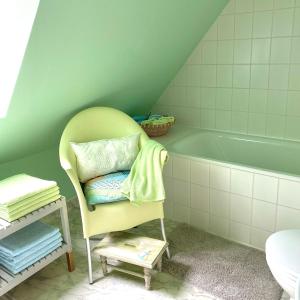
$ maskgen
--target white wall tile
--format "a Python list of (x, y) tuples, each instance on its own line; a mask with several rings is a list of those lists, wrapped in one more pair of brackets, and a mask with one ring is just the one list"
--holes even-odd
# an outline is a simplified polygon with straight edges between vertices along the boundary
[(276, 230), (295, 229), (300, 229), (300, 211), (295, 209), (279, 206), (278, 207), (277, 223)]
[(190, 179), (190, 161), (187, 159), (175, 156), (173, 156), (172, 167), (173, 165), (173, 177), (179, 179), (187, 181), (191, 180)]
[(166, 218), (168, 218), (172, 219), (173, 217), (173, 207), (174, 203), (173, 192), (173, 178), (164, 178), (164, 185), (166, 194), (166, 198), (164, 202), (164, 213)]
[(169, 177), (165, 177), (163, 178), (164, 186), (167, 200), (168, 199), (174, 201), (173, 199), (174, 189), (174, 179)]
[(209, 231), (217, 235), (222, 237), (227, 238), (229, 234), (229, 220), (218, 216), (210, 215), (209, 227)]
[(194, 210), (191, 210), (190, 219), (190, 225), (198, 229), (202, 230), (207, 231), (209, 226), (209, 214), (207, 213), (205, 213), (196, 209), (192, 209)]
[(209, 188), (194, 184), (191, 184), (191, 205), (190, 205), (192, 209), (197, 209), (202, 211), (203, 212), (208, 212), (209, 210)]
[(174, 202), (175, 202), (181, 205), (188, 207), (190, 206), (190, 183), (187, 182), (174, 179), (173, 182), (174, 187), (173, 190), (173, 196)]
[(273, 177), (258, 174), (254, 174), (254, 185), (253, 196), (254, 198), (274, 203), (278, 202), (277, 201), (278, 180), (278, 179)]
[(275, 10), (274, 13), (273, 18), (273, 22), (272, 35), (275, 36), (289, 36), (292, 34), (293, 22), (293, 9), (283, 9), (281, 10)]
[(231, 222), (230, 225), (230, 233), (229, 238), (232, 240), (243, 243), (249, 244), (250, 242), (250, 232), (251, 228), (249, 226), (242, 224), (234, 222)]
[(192, 161), (191, 164), (191, 182), (205, 186), (209, 186), (209, 164), (200, 162)]
[(252, 34), (252, 21), (253, 17), (252, 13), (245, 13), (243, 14), (239, 14), (235, 16), (235, 38), (240, 39), (246, 39), (251, 38)]
[(235, 0), (230, 0), (225, 7), (221, 13), (221, 15), (226, 14), (233, 14), (235, 11)]
[(251, 244), (255, 247), (262, 250), (265, 250), (265, 243), (267, 239), (272, 233), (273, 232), (270, 232), (254, 228), (252, 228), (251, 231)]
[(279, 184), (279, 191), (278, 200), (279, 204), (293, 208), (300, 209), (300, 183), (298, 182), (291, 181), (282, 179), (280, 179)]
[(252, 199), (250, 198), (234, 194), (231, 194), (230, 205), (230, 218), (231, 220), (250, 225), (251, 224), (252, 206), (251, 207)]
[(163, 171), (163, 175), (167, 177), (172, 177), (172, 158), (169, 154), (169, 158), (167, 162), (164, 166)]
[(213, 165), (213, 163), (210, 167), (210, 186), (214, 188), (226, 191), (229, 191), (230, 189), (230, 170), (229, 168), (216, 165)]
[(253, 0), (235, 0), (235, 12), (238, 13), (242, 13), (249, 12), (253, 11)]
[(233, 39), (234, 35), (234, 16), (232, 15), (223, 15), (218, 18), (218, 39), (221, 40), (229, 39)]
[(190, 211), (188, 207), (177, 204), (174, 204), (173, 209), (173, 217), (175, 221), (183, 223), (189, 223), (189, 217)]
[(253, 177), (253, 173), (248, 172), (234, 169), (232, 169), (231, 172), (231, 192), (234, 193), (249, 197), (252, 197)]
[(275, 229), (276, 215), (276, 205), (266, 202), (257, 200), (253, 200), (253, 212), (252, 225), (255, 227), (269, 231), (273, 231)]
[(273, 8), (273, 0), (254, 0), (254, 10), (257, 11), (272, 10)]
[(230, 198), (230, 194), (227, 192), (222, 191), (213, 189), (211, 189), (210, 192), (210, 212), (215, 215), (227, 218), (229, 218), (229, 212)]

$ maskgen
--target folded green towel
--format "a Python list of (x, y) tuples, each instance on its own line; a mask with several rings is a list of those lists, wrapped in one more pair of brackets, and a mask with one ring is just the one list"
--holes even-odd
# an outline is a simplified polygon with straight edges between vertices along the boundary
[(163, 183), (162, 172), (163, 166), (167, 158), (167, 153), (165, 149), (162, 145), (157, 142), (153, 140), (148, 140), (142, 148), (139, 153), (130, 171), (130, 173), (126, 180), (123, 183), (122, 188), (122, 192), (131, 202), (136, 203), (155, 201), (163, 201), (165, 198), (165, 192)]
[(45, 180), (30, 176), (26, 174), (19, 174), (0, 181), (0, 205), (9, 205), (23, 200), (29, 197), (37, 194), (58, 185), (55, 181), (51, 181)]
[(7, 205), (1, 205), (0, 203), (0, 211), (13, 211), (21, 207), (32, 205), (32, 203), (35, 203), (39, 202), (48, 197), (53, 197), (51, 196), (59, 195), (59, 189), (56, 185), (55, 187), (48, 189), (33, 196), (31, 196), (22, 200), (22, 201), (17, 202)]
[(165, 116), (153, 117), (152, 119), (150, 115), (149, 119), (145, 120), (141, 122), (141, 125), (161, 125), (170, 123), (174, 123), (175, 119), (174, 117), (170, 116)]
[(0, 211), (0, 218), (4, 219), (10, 222), (11, 222), (39, 208), (57, 200), (61, 197), (58, 193), (57, 195), (53, 196), (49, 196), (42, 199), (44, 200), (35, 203), (31, 203), (31, 205), (29, 206), (21, 207), (18, 209), (11, 212), (9, 211)]

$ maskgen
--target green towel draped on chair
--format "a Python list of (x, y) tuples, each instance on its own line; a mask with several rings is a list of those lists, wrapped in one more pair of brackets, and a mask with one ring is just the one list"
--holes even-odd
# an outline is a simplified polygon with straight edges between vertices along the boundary
[[(136, 204), (144, 202), (155, 201), (163, 201), (165, 198), (165, 192), (163, 182), (162, 172), (163, 166), (167, 158), (167, 153), (165, 149), (162, 145), (157, 142), (153, 140), (148, 140), (142, 148), (139, 153), (132, 167), (129, 175), (123, 183), (122, 192), (131, 202)], [(166, 155), (162, 155), (163, 152)]]

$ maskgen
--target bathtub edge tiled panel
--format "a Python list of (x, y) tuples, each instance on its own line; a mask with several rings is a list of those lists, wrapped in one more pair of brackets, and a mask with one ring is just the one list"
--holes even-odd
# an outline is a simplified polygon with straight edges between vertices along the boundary
[(277, 173), (210, 160), (170, 153), (170, 158), (164, 170), (164, 179), (166, 191), (165, 212), (167, 218), (186, 223), (194, 227), (217, 235), (227, 239), (259, 249), (264, 250), (264, 245), (267, 238), (272, 232), (293, 228), (300, 228), (300, 178), (282, 175)]

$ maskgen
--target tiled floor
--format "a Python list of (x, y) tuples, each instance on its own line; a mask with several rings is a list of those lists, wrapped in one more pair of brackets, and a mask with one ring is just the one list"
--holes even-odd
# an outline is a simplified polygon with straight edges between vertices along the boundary
[[(65, 257), (62, 257), (51, 264), (11, 291), (0, 299), (7, 300), (50, 300), (54, 299), (75, 300), (113, 299), (148, 300), (170, 299), (195, 300), (217, 300), (218, 298), (212, 296), (200, 290), (196, 287), (186, 282), (177, 279), (166, 273), (154, 273), (152, 285), (153, 289), (149, 292), (144, 287), (144, 283), (142, 279), (116, 272), (111, 276), (103, 277), (99, 264), (94, 257), (93, 259), (94, 273), (94, 277), (95, 281), (93, 285), (88, 285), (86, 253), (84, 241), (82, 237), (81, 222), (79, 210), (73, 207), (69, 209), (69, 218), (72, 225), (71, 230), (76, 270), (71, 273), (67, 272)], [(59, 223), (58, 215), (49, 219), (46, 221)], [(172, 221), (166, 228), (167, 232), (172, 230)], [(153, 230), (160, 230), (159, 226)], [(283, 296), (282, 300), (288, 299)], [(96, 240), (93, 244), (97, 243)]]

